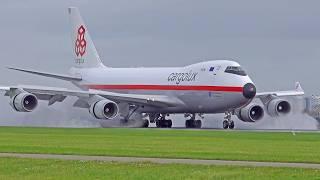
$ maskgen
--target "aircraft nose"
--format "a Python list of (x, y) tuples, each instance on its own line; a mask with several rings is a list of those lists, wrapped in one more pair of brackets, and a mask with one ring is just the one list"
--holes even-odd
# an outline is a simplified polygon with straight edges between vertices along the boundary
[(248, 83), (244, 85), (243, 90), (243, 96), (248, 99), (251, 99), (255, 97), (256, 93), (256, 89), (255, 85), (251, 83)]

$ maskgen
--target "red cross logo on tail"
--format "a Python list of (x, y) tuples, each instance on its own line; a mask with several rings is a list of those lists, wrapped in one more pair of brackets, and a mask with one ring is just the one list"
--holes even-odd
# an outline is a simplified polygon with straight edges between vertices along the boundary
[(76, 38), (75, 45), (75, 52), (78, 58), (80, 55), (81, 57), (85, 54), (86, 50), (86, 44), (85, 35), (85, 31), (86, 31), (83, 25), (81, 25), (78, 29), (77, 40)]

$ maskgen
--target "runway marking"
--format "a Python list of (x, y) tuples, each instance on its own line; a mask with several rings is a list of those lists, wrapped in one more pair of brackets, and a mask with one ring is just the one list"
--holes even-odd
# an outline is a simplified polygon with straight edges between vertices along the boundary
[(223, 165), (242, 166), (265, 167), (280, 167), (301, 168), (305, 168), (320, 169), (320, 164), (310, 163), (295, 163), (273, 162), (266, 162), (244, 161), (218, 160), (211, 160), (189, 159), (185, 159), (153, 158), (131, 157), (122, 157), (100, 156), (74, 155), (69, 155), (47, 154), (32, 154), (10, 153), (0, 153), (0, 157), (8, 157), (23, 158), (44, 159), (48, 159), (71, 160), (94, 161), (117, 162), (131, 163), (134, 162), (148, 162), (162, 164), (182, 164), (205, 165)]

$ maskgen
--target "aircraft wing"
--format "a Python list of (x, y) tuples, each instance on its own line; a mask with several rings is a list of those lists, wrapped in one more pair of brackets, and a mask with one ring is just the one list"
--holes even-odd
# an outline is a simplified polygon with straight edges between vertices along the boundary
[(0, 85), (0, 91), (6, 91), (10, 90), (10, 87), (1, 87)]
[(304, 95), (304, 91), (301, 86), (299, 82), (296, 82), (295, 85), (295, 89), (290, 91), (283, 91), (267, 92), (257, 93), (256, 96), (256, 98), (263, 98), (269, 96), (275, 96), (279, 97), (288, 96), (299, 96)]
[(20, 86), (12, 87), (0, 87), (0, 91), (6, 91), (5, 96), (11, 96), (17, 91), (27, 92), (35, 95), (38, 99), (43, 100), (47, 100), (50, 106), (56, 102), (62, 102), (66, 97), (70, 96), (74, 97), (78, 97), (78, 101), (73, 105), (76, 107), (85, 107), (79, 106), (79, 102), (83, 100), (87, 100), (91, 97), (96, 96), (100, 96), (105, 98), (119, 103), (122, 102), (132, 103), (132, 104), (149, 106), (158, 107), (172, 107), (185, 104), (180, 100), (178, 98), (161, 95), (143, 95), (133, 94), (117, 93), (105, 91), (95, 90), (84, 91), (80, 90), (72, 90), (64, 88), (47, 87), (33, 86), (24, 86)]
[(24, 69), (19, 68), (7, 67), (8, 69), (22, 72), (27, 73), (33, 74), (41, 76), (53, 78), (62, 80), (71, 81), (80, 81), (83, 79), (80, 77), (74, 77), (69, 75), (65, 75), (50, 73), (37, 71)]

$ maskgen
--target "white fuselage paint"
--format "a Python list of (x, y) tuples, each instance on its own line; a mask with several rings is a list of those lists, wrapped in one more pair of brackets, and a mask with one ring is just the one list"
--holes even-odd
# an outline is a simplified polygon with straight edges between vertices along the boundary
[[(75, 75), (80, 75), (83, 80), (77, 86), (83, 89), (96, 89), (117, 92), (139, 94), (146, 94), (165, 95), (177, 98), (184, 102), (184, 105), (177, 107), (157, 108), (147, 107), (139, 110), (142, 112), (178, 113), (220, 113), (235, 109), (247, 104), (251, 99), (244, 98), (242, 91), (242, 87), (248, 83), (253, 83), (248, 76), (242, 76), (225, 72), (226, 66), (241, 66), (237, 63), (232, 61), (220, 60), (199, 63), (183, 67), (167, 68), (89, 68), (84, 69), (78, 68), (73, 68), (69, 71)], [(214, 70), (210, 71), (213, 66)]]

